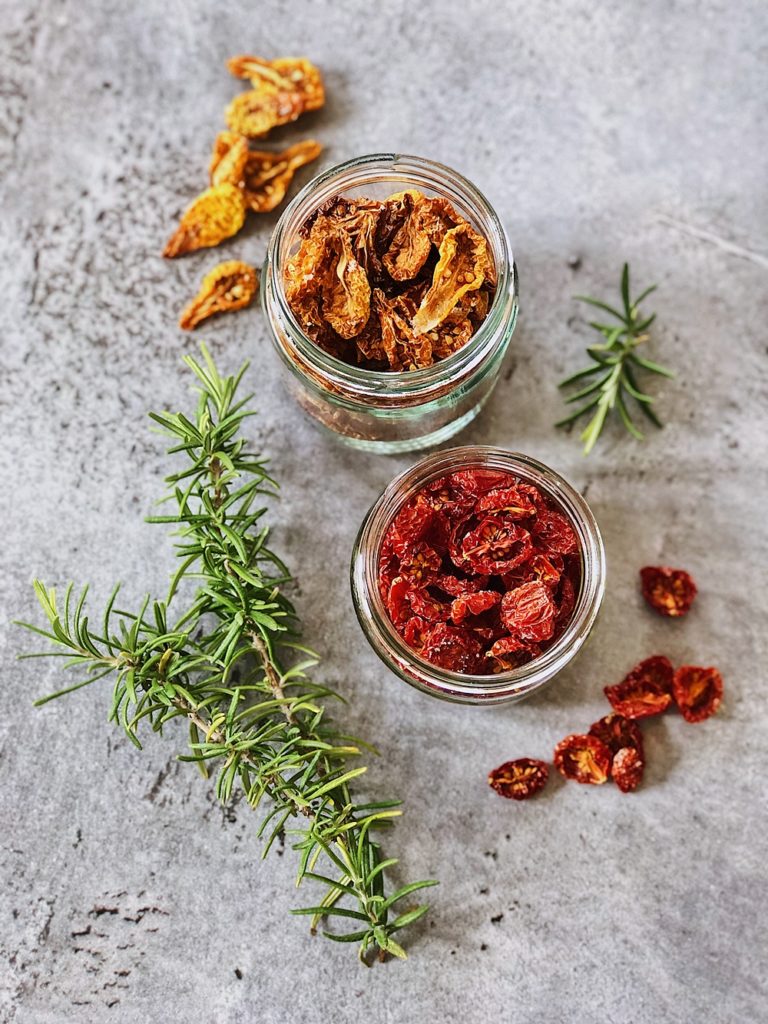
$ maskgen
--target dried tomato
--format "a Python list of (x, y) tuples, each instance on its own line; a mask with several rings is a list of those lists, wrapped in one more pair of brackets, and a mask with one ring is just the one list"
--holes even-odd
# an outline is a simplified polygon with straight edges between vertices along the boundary
[(540, 642), (551, 638), (554, 632), (556, 609), (550, 590), (541, 582), (530, 582), (506, 593), (501, 601), (501, 619), (503, 624), (510, 633), (524, 641)]
[(465, 221), (446, 233), (439, 247), (439, 258), (433, 274), (432, 283), (413, 320), (413, 326), (416, 334), (423, 334), (435, 329), (447, 317), (464, 294), (480, 287), (485, 279), (485, 268), (488, 257), (486, 240), (481, 236)]
[(199, 195), (184, 212), (178, 227), (165, 246), (163, 257), (174, 258), (202, 248), (215, 246), (238, 232), (245, 221), (246, 205), (242, 190), (229, 182), (224, 182), (208, 189)]
[(625, 793), (635, 790), (642, 780), (644, 768), (644, 759), (642, 750), (635, 747), (623, 747), (615, 753), (611, 767), (611, 775), (620, 790)]
[(486, 511), (493, 512), (502, 512), (513, 519), (529, 517), (536, 513), (536, 509), (530, 498), (514, 487), (490, 490), (481, 496), (474, 507), (477, 513)]
[(215, 314), (234, 311), (247, 307), (253, 301), (258, 289), (258, 278), (254, 268), (245, 263), (233, 260), (222, 263), (217, 266), (204, 277), (198, 293), (180, 314), (179, 325), (183, 330), (191, 330), (204, 320)]
[(244, 197), (249, 208), (258, 213), (268, 212), (276, 208), (283, 200), (297, 170), (318, 157), (323, 148), (313, 140), (306, 140), (279, 152), (248, 151), (242, 174)]
[(384, 266), (394, 281), (405, 281), (413, 279), (419, 272), (428, 258), (432, 244), (424, 225), (424, 208), (427, 198), (415, 190), (409, 190), (398, 195), (390, 196), (387, 202), (390, 206), (402, 205), (403, 216), (402, 223), (395, 233), (382, 261)]
[(407, 550), (402, 557), (400, 565), (400, 573), (417, 585), (427, 585), (435, 581), (441, 565), (441, 556), (425, 542), (418, 542)]
[(276, 86), (267, 85), (261, 88), (248, 90), (235, 96), (225, 110), (224, 117), (226, 124), (232, 131), (249, 138), (260, 139), (267, 135), (272, 128), (295, 121), (305, 109), (302, 94), (294, 89), (282, 89)]
[(413, 588), (408, 591), (408, 600), (414, 613), (419, 616), (433, 622), (444, 622), (450, 618), (450, 606), (431, 597), (425, 590)]
[(385, 605), (390, 618), (395, 626), (403, 625), (412, 615), (411, 607), (408, 598), (411, 588), (408, 580), (399, 576), (394, 579), (389, 588), (385, 601)]
[(641, 729), (635, 720), (628, 718), (621, 714), (614, 712), (593, 723), (589, 730), (589, 734), (596, 737), (606, 745), (614, 756), (623, 748), (635, 748), (642, 756), (643, 750), (643, 741)]
[(305, 112), (321, 108), (324, 103), (324, 88), (322, 78), (318, 68), (305, 58), (279, 58), (272, 61), (268, 61), (252, 56), (235, 56), (227, 61), (228, 70), (237, 78), (249, 79), (255, 88), (260, 88), (265, 82), (285, 89), (294, 89), (300, 94)]
[(323, 318), (342, 338), (349, 339), (360, 333), (367, 322), (371, 311), (371, 291), (368, 279), (363, 268), (354, 257), (349, 237), (345, 234), (340, 233), (328, 240), (333, 252), (333, 258), (328, 272), (322, 299)]
[(448, 670), (464, 674), (482, 674), (484, 667), (481, 643), (471, 633), (464, 629), (442, 623), (438, 623), (426, 634), (422, 656), (431, 663)]
[(218, 134), (215, 140), (209, 168), (210, 182), (212, 186), (224, 183), (229, 183), (238, 187), (242, 187), (244, 183), (244, 174), (249, 155), (247, 139), (237, 133), (226, 131)]
[(530, 758), (521, 758), (504, 763), (490, 773), (488, 777), (488, 784), (501, 796), (518, 801), (528, 799), (543, 789), (547, 782), (549, 771), (548, 765), (543, 761)]
[(663, 713), (672, 702), (672, 691), (673, 670), (671, 662), (665, 656), (654, 656), (639, 663), (625, 678), (620, 684), (604, 687), (604, 693), (615, 710), (629, 719), (637, 719)]
[(574, 734), (567, 737), (558, 743), (554, 751), (554, 765), (566, 779), (571, 779), (580, 783), (597, 785), (605, 783), (608, 779), (612, 760), (610, 749), (594, 735), (578, 735)]
[(552, 510), (544, 509), (539, 512), (533, 521), (531, 528), (532, 533), (537, 543), (548, 553), (554, 553), (562, 555), (574, 554), (578, 549), (578, 540), (574, 528), (564, 515)]
[(662, 615), (670, 617), (680, 617), (688, 612), (697, 593), (697, 588), (691, 576), (684, 570), (661, 567), (645, 567), (640, 570), (642, 594), (649, 606)]
[[(509, 472), (474, 466), (430, 481), (402, 505), (385, 533), (379, 557), (378, 587), (394, 624), (402, 634), (410, 618), (447, 625), (450, 631), (436, 634), (454, 645), (468, 636), (473, 658), (480, 644), (480, 655), (475, 661), (477, 673), (510, 671), (536, 658), (559, 638), (572, 613), (582, 572), (578, 553), (562, 554), (535, 548), (529, 532), (541, 515), (557, 510), (553, 500)], [(412, 645), (429, 661), (430, 649), (417, 622), (407, 634), (419, 638)], [(555, 520), (562, 538), (566, 533)]]
[(502, 595), (494, 591), (478, 591), (476, 592), (468, 592), (454, 599), (451, 605), (451, 619), (457, 624), (463, 623), (468, 617), (482, 614), (499, 603)]
[(712, 667), (706, 668), (686, 665), (678, 668), (674, 674), (672, 686), (675, 700), (682, 715), (689, 723), (698, 723), (716, 713), (720, 706), (723, 694), (723, 680), (718, 670)]
[(403, 629), (402, 634), (405, 641), (408, 645), (419, 653), (423, 648), (426, 636), (433, 623), (425, 619), (415, 615), (408, 620)]
[(513, 520), (501, 515), (484, 518), (478, 526), (463, 537), (460, 548), (461, 566), (470, 566), (476, 573), (505, 573), (526, 561), (532, 550), (530, 533)]

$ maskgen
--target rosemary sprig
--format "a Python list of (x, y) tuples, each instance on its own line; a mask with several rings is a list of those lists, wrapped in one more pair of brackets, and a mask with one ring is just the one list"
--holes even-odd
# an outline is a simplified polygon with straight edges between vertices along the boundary
[[(60, 602), (55, 591), (36, 581), (34, 587), (50, 628), (18, 623), (49, 641), (55, 648), (21, 657), (59, 656), (80, 676), (74, 684), (37, 702), (41, 704), (111, 675), (115, 677), (110, 717), (140, 749), (139, 728), (148, 725), (158, 734), (173, 719), (187, 719), (190, 751), (179, 759), (196, 763), (204, 776), (217, 766), (216, 791), (220, 801), (230, 801), (236, 786), (255, 810), (266, 796), (270, 803), (257, 832), (265, 838), (264, 857), (279, 836), (290, 834), (299, 858), (297, 884), (310, 880), (320, 887), (318, 899), (292, 913), (310, 916), (312, 931), (332, 918), (352, 929), (339, 933), (323, 927), (323, 934), (334, 941), (358, 943), (361, 960), (368, 962), (373, 951), (406, 958), (394, 935), (427, 913), (426, 904), (396, 909), (417, 890), (437, 883), (429, 879), (406, 885), (387, 895), (384, 875), (398, 860), (384, 857), (372, 831), (388, 826), (400, 813), (398, 801), (354, 802), (349, 784), (367, 768), (347, 766), (366, 744), (340, 733), (327, 714), (324, 701), (341, 698), (327, 686), (311, 682), (306, 674), (317, 657), (300, 643), (297, 615), (283, 588), (292, 580), (286, 566), (269, 547), (262, 500), (277, 488), (262, 458), (249, 451), (240, 431), (251, 397), (235, 399), (246, 366), (234, 377), (221, 377), (203, 345), (204, 365), (187, 356), (185, 361), (197, 378), (199, 399), (194, 421), (181, 413), (150, 415), (173, 440), (168, 452), (186, 457), (186, 466), (167, 478), (172, 514), (151, 517), (150, 522), (176, 524), (178, 565), (165, 600), (146, 599), (137, 613), (117, 608), (118, 586), (113, 590), (99, 627), (92, 626), (86, 613), (87, 586), (77, 596), (71, 583)], [(193, 581), (194, 594), (185, 606), (177, 609), (182, 582)]]
[(579, 371), (560, 382), (559, 387), (563, 388), (592, 377), (596, 378), (565, 399), (568, 404), (587, 400), (575, 412), (559, 421), (557, 427), (567, 426), (594, 409), (594, 413), (580, 436), (584, 444), (584, 455), (589, 454), (601, 433), (609, 412), (616, 410), (623, 425), (633, 437), (641, 441), (645, 437), (632, 420), (627, 404), (628, 399), (632, 399), (647, 418), (659, 428), (662, 424), (652, 407), (655, 399), (640, 389), (636, 374), (637, 370), (645, 370), (667, 377), (674, 377), (674, 372), (639, 355), (635, 349), (648, 340), (648, 329), (655, 319), (655, 313), (645, 318), (638, 307), (657, 287), (653, 284), (633, 300), (630, 296), (630, 280), (629, 265), (624, 263), (621, 281), (622, 310), (618, 310), (603, 301), (587, 296), (575, 296), (578, 300), (588, 303), (613, 317), (618, 323), (589, 322), (605, 340), (586, 349), (594, 364)]

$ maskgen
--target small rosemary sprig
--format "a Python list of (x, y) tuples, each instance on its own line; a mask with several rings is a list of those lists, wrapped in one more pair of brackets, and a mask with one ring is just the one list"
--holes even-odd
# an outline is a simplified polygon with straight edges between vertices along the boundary
[[(257, 831), (266, 837), (264, 857), (277, 838), (290, 833), (299, 857), (297, 884), (309, 880), (322, 887), (319, 898), (293, 913), (311, 916), (312, 930), (331, 917), (346, 923), (351, 931), (322, 933), (334, 941), (357, 942), (364, 963), (373, 951), (406, 958), (394, 935), (423, 916), (429, 907), (420, 904), (398, 913), (394, 906), (435, 881), (412, 882), (387, 895), (384, 873), (398, 861), (384, 858), (372, 834), (400, 814), (397, 801), (355, 802), (348, 785), (367, 768), (346, 766), (365, 744), (341, 733), (332, 723), (322, 702), (339, 697), (329, 687), (311, 682), (306, 675), (317, 657), (298, 641), (299, 625), (293, 606), (283, 591), (292, 578), (284, 564), (269, 548), (261, 498), (277, 488), (262, 459), (248, 450), (240, 431), (250, 397), (235, 400), (245, 365), (235, 377), (221, 377), (203, 345), (204, 364), (185, 358), (198, 380), (199, 403), (194, 421), (181, 413), (150, 415), (173, 440), (168, 454), (184, 454), (188, 465), (166, 479), (175, 512), (149, 520), (177, 525), (179, 565), (165, 600), (146, 600), (136, 613), (117, 608), (118, 586), (112, 591), (99, 628), (92, 626), (86, 613), (87, 586), (76, 599), (70, 583), (60, 605), (55, 591), (36, 581), (34, 587), (50, 628), (18, 623), (49, 641), (55, 649), (21, 657), (61, 656), (80, 676), (75, 684), (36, 702), (41, 704), (113, 674), (115, 680), (109, 716), (139, 748), (139, 726), (148, 725), (159, 734), (172, 719), (188, 720), (190, 752), (179, 759), (195, 762), (207, 778), (209, 765), (218, 765), (216, 792), (220, 801), (230, 801), (236, 786), (255, 810), (265, 797), (272, 802)], [(192, 581), (194, 594), (185, 606), (177, 608), (183, 581)]]
[(566, 398), (568, 404), (588, 399), (580, 408), (557, 423), (557, 427), (567, 426), (594, 409), (594, 414), (580, 436), (584, 444), (584, 455), (589, 454), (601, 433), (609, 412), (616, 409), (627, 431), (640, 441), (645, 437), (634, 423), (627, 407), (627, 398), (634, 399), (641, 411), (657, 427), (663, 426), (652, 407), (655, 399), (640, 389), (636, 376), (636, 369), (643, 369), (667, 377), (674, 377), (674, 372), (637, 354), (636, 348), (649, 339), (648, 329), (655, 319), (655, 313), (644, 318), (639, 309), (640, 303), (656, 289), (656, 285), (649, 286), (635, 300), (631, 299), (629, 266), (625, 262), (621, 280), (622, 312), (600, 300), (586, 296), (575, 296), (580, 300), (600, 309), (616, 319), (619, 324), (606, 324), (594, 321), (589, 324), (602, 335), (604, 341), (587, 348), (587, 352), (593, 361), (593, 365), (579, 371), (560, 382), (559, 387), (564, 388), (578, 381), (598, 375), (596, 379)]

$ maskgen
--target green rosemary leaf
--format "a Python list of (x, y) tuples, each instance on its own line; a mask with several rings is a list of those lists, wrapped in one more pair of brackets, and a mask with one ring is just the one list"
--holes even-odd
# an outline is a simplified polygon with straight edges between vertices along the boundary
[(620, 417), (627, 430), (638, 440), (644, 440), (644, 435), (637, 428), (634, 424), (627, 410), (621, 391), (616, 392), (616, 406), (619, 412)]
[(414, 892), (420, 889), (433, 886), (439, 883), (435, 880), (425, 880), (416, 882), (404, 886), (386, 899), (382, 905), (382, 909), (387, 909), (400, 900)]
[(631, 362), (650, 371), (668, 378), (674, 378), (676, 373), (656, 363), (632, 353), (628, 357)]
[(290, 913), (294, 915), (316, 915), (320, 918), (330, 916), (336, 916), (355, 919), (363, 921), (368, 921), (367, 915), (361, 912), (355, 911), (345, 908), (329, 906), (316, 906), (312, 907), (291, 909)]
[(324, 937), (336, 942), (342, 943), (349, 942), (357, 942), (367, 937), (369, 933), (367, 929), (344, 934), (337, 934), (323, 930), (322, 934)]
[(611, 374), (607, 374), (596, 381), (595, 381), (571, 395), (566, 399), (566, 403), (569, 404), (576, 402), (598, 390), (609, 380)]
[(629, 265), (625, 262), (623, 266), (621, 281), (621, 291), (624, 308), (625, 319), (630, 323), (632, 319), (632, 304), (630, 300), (629, 271)]
[(577, 295), (573, 297), (579, 301), (587, 303), (608, 313), (624, 323), (624, 318), (623, 314), (602, 301), (587, 296)]
[(593, 448), (602, 430), (607, 414), (609, 410), (606, 402), (600, 401), (598, 405), (596, 413), (581, 435), (581, 439), (584, 443), (584, 455), (589, 454)]
[(656, 291), (658, 286), (655, 284), (648, 287), (643, 291), (640, 294), (633, 302), (633, 309), (636, 310), (641, 302), (651, 294)]
[(586, 404), (578, 410), (566, 417), (556, 422), (555, 427), (563, 427), (572, 423), (596, 406), (600, 401), (602, 397), (598, 396), (592, 401)]
[(400, 915), (388, 926), (388, 930), (392, 932), (399, 930), (417, 921), (427, 913), (429, 909), (429, 905), (420, 905), (412, 910)]

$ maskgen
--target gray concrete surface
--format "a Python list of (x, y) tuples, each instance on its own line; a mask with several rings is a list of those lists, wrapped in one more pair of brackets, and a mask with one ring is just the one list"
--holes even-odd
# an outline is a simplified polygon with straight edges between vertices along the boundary
[[(1, 761), (0, 1019), (18, 1024), (118, 1021), (313, 1022), (601, 1022), (741, 1024), (768, 1020), (765, 747), (767, 213), (766, 124), (768, 17), (761, 1), (555, 2), (237, 3), (4, 0), (0, 60), (2, 243), (0, 281), (3, 651)], [(6, 620), (35, 615), (30, 579), (91, 581), (96, 605), (120, 577), (128, 599), (164, 585), (172, 560), (162, 528), (142, 525), (169, 465), (145, 418), (147, 409), (186, 407), (188, 380), (178, 361), (196, 342), (174, 327), (178, 310), (216, 253), (165, 263), (158, 254), (179, 212), (203, 183), (210, 143), (236, 85), (223, 68), (226, 56), (243, 51), (309, 54), (325, 70), (329, 103), (280, 138), (319, 137), (328, 162), (390, 148), (452, 163), (483, 187), (508, 227), (521, 269), (522, 315), (504, 377), (488, 407), (462, 440), (505, 444), (546, 460), (587, 492), (605, 535), (610, 566), (606, 603), (593, 643), (547, 692), (521, 705), (484, 712), (438, 704), (389, 677), (361, 639), (347, 593), (346, 560), (362, 514), (389, 479), (412, 459), (364, 457), (322, 439), (283, 398), (262, 317), (256, 308), (201, 330), (224, 368), (251, 357), (261, 412), (251, 429), (284, 483), (274, 539), (299, 575), (308, 638), (325, 654), (324, 671), (350, 699), (349, 729), (374, 739), (383, 753), (369, 774), (371, 794), (402, 794), (407, 814), (388, 842), (408, 877), (439, 876), (430, 920), (409, 939), (409, 962), (362, 970), (348, 949), (313, 940), (287, 911), (296, 904), (290, 851), (262, 863), (253, 820), (241, 805), (222, 812), (195, 771), (173, 760), (179, 745), (171, 735), (137, 752), (105, 722), (108, 692), (93, 690), (35, 712), (30, 702), (61, 682), (55, 663), (13, 661), (28, 642)], [(603, 714), (602, 687), (653, 651), (722, 668), (728, 693), (721, 715), (695, 728), (672, 715), (647, 726), (647, 781), (635, 796), (554, 782), (539, 802), (503, 803), (484, 784), (488, 769), (517, 754), (547, 756), (558, 739)], [(680, 373), (658, 388), (666, 429), (641, 446), (612, 427), (592, 458), (582, 459), (576, 439), (552, 430), (562, 405), (554, 383), (579, 364), (587, 335), (573, 292), (609, 293), (626, 258), (640, 283), (660, 282), (653, 353)], [(640, 564), (680, 563), (695, 573), (702, 594), (686, 622), (662, 622), (642, 606), (635, 575)], [(276, 217), (252, 221), (222, 252), (258, 261)]]

